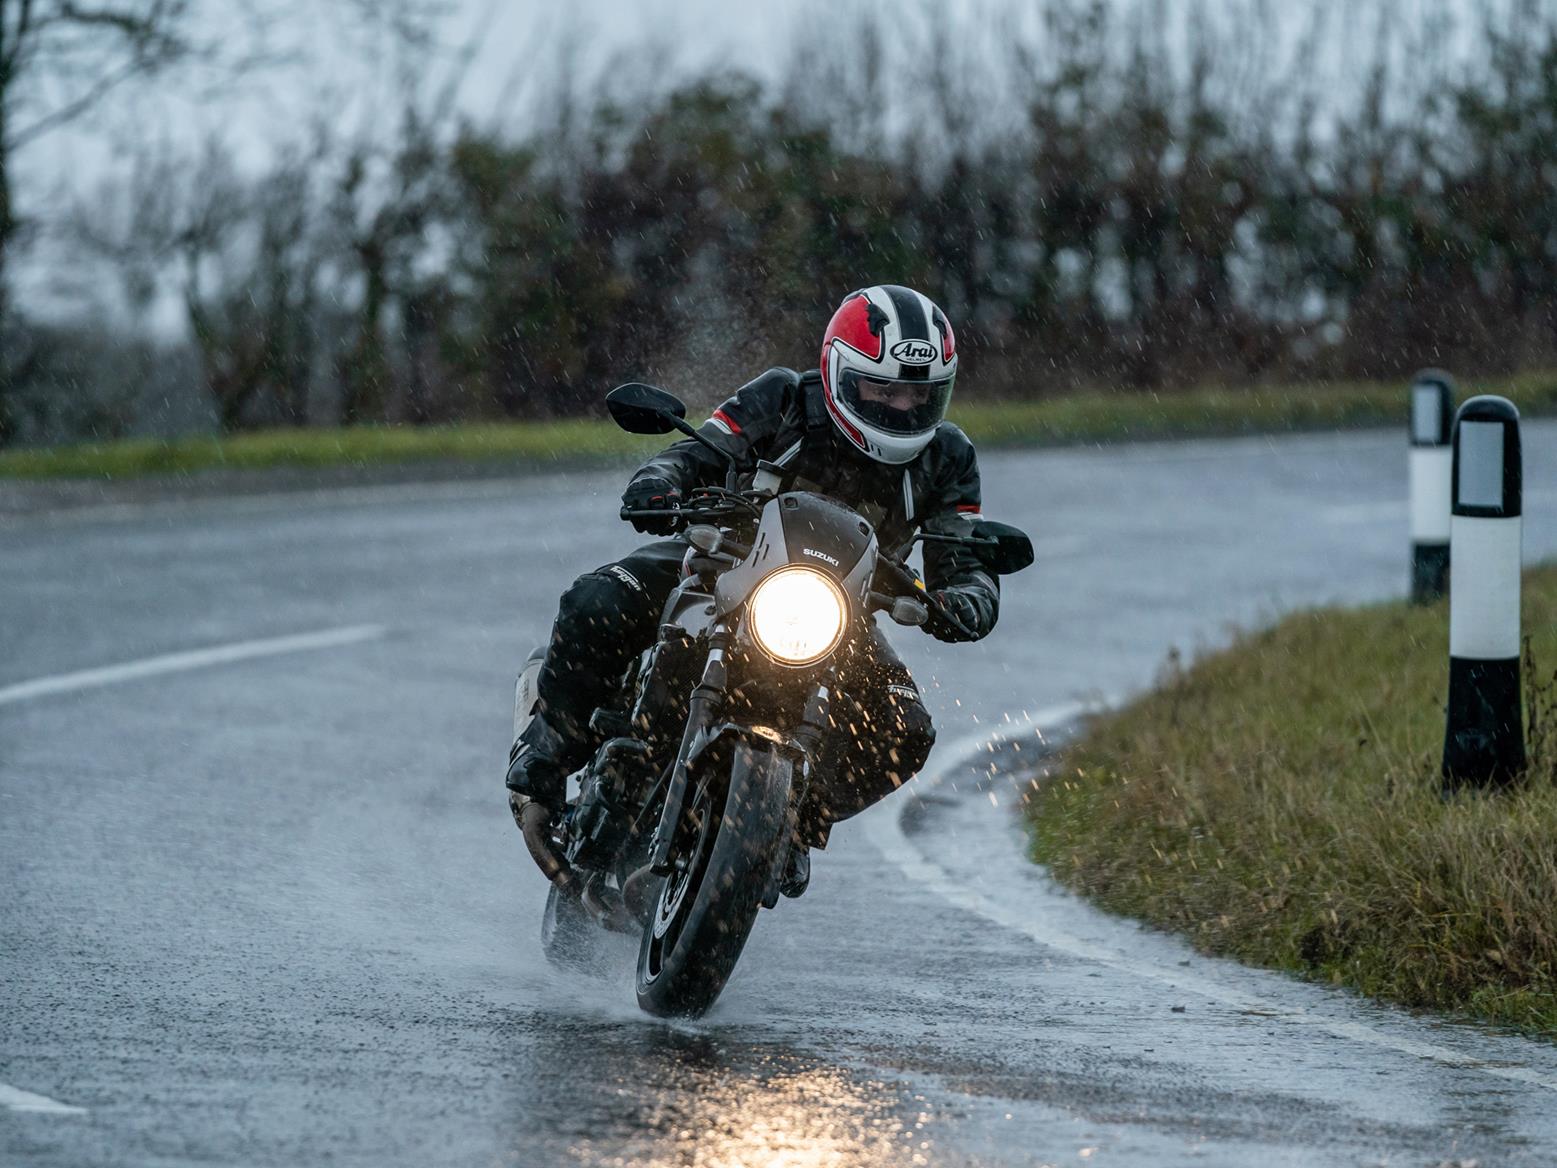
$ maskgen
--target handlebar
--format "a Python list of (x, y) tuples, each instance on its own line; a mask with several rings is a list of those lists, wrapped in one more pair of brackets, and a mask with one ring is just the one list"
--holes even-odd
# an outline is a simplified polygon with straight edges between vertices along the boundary
[(736, 516), (750, 516), (750, 510), (739, 506), (725, 505), (716, 507), (702, 507), (684, 506), (664, 508), (646, 508), (632, 509), (622, 506), (618, 517), (627, 522), (637, 518), (648, 518), (671, 521), (673, 532), (678, 532), (695, 522), (714, 520)]
[(711, 520), (737, 515), (755, 518), (760, 514), (759, 502), (771, 496), (768, 492), (752, 490), (741, 491), (715, 487), (703, 487), (694, 491), (684, 503), (660, 508), (630, 508), (624, 505), (619, 511), (619, 518), (628, 521), (637, 518), (670, 519), (676, 530), (694, 521)]

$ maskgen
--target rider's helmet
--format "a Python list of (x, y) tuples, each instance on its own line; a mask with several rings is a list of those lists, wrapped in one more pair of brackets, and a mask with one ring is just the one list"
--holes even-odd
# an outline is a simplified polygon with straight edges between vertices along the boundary
[(909, 463), (927, 446), (944, 416), (952, 393), (957, 364), (953, 330), (940, 308), (922, 294), (898, 285), (877, 285), (851, 293), (841, 304), (827, 326), (822, 347), (820, 369), (827, 408), (835, 424), (849, 442), (874, 460), (891, 464)]

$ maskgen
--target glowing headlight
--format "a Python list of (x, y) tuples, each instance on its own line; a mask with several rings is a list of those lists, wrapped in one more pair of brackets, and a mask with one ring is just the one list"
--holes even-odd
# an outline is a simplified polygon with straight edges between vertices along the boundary
[(806, 567), (791, 567), (778, 570), (765, 578), (754, 591), (749, 604), (750, 628), (760, 648), (776, 660), (788, 665), (805, 665), (821, 659), (831, 652), (842, 638), (846, 623), (847, 605), (841, 589), (832, 579), (822, 573)]

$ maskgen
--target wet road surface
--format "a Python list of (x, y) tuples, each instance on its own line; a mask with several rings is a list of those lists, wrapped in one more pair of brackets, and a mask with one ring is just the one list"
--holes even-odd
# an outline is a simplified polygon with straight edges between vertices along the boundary
[[(896, 635), (942, 728), (927, 780), (837, 831), (805, 898), (764, 916), (719, 1007), (695, 1026), (652, 1022), (632, 1006), (629, 942), (599, 979), (562, 979), (534, 946), (544, 889), (506, 817), (500, 783), (514, 666), (547, 631), (557, 595), (573, 576), (630, 548), (633, 534), (613, 519), (618, 476), (594, 474), (54, 513), (0, 525), (0, 1164), (119, 1164), (843, 1165), (932, 1164), (1550, 1164), (1557, 1161), (1557, 1052), (1546, 1046), (1413, 1018), (1331, 991), (1213, 961), (1068, 898), (1023, 861), (1003, 761), (972, 744), (1001, 727), (1029, 744), (1032, 719), (1064, 702), (1144, 687), (1171, 646), (1190, 652), (1299, 604), (1384, 598), (1405, 589), (1405, 443), (1392, 433), (986, 455), (986, 511), (1034, 532), (1038, 566), (1008, 582), (1000, 629), (980, 646), (943, 646), (907, 629)], [(1557, 553), (1557, 424), (1526, 424), (1526, 556)], [(168, 656), (238, 645), (216, 661)]]

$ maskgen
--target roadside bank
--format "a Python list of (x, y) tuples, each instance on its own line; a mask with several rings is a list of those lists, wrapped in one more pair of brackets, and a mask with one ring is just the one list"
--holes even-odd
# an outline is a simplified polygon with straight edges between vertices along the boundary
[(1511, 794), (1438, 799), (1448, 655), (1447, 610), (1399, 603), (1298, 613), (1188, 667), (1170, 659), (1155, 690), (1123, 709), (1101, 716), (1030, 793), (1026, 804), (1033, 856), (1065, 884), (1107, 909), (1186, 935), (1201, 950), (1341, 984), (1395, 1004), (1465, 1015), (1557, 1038), (1557, 669), (1557, 566), (1545, 565), (1525, 575), (1524, 626), (1529, 635), (1524, 677), (1530, 768), (1525, 784)]

